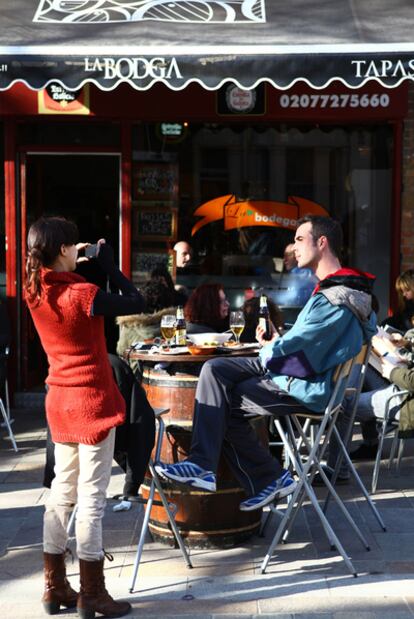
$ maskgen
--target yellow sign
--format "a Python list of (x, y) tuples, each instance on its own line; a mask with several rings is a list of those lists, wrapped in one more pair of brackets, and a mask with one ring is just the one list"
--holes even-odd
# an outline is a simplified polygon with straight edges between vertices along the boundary
[(253, 226), (265, 226), (295, 229), (297, 220), (308, 214), (328, 216), (326, 209), (320, 205), (305, 198), (294, 196), (288, 196), (288, 202), (246, 200), (238, 201), (235, 195), (230, 194), (209, 201), (200, 206), (195, 210), (194, 215), (203, 217), (192, 228), (192, 236), (204, 226), (215, 221), (224, 220), (224, 230), (229, 230)]
[(38, 92), (38, 114), (60, 114), (83, 115), (90, 115), (89, 84), (87, 84), (79, 90), (75, 91), (69, 91), (60, 84), (56, 82), (52, 82), (45, 89)]

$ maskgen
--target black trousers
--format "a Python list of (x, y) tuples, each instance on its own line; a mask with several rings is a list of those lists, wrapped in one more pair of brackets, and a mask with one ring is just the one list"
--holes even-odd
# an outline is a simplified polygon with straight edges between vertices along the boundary
[(249, 495), (255, 495), (282, 474), (282, 466), (260, 442), (245, 414), (269, 412), (279, 417), (291, 413), (308, 410), (279, 388), (262, 367), (259, 358), (241, 357), (235, 358), (217, 358), (205, 363), (201, 371), (196, 392), (192, 441), (189, 459), (203, 468), (216, 472), (220, 455), (222, 450), (234, 474)]

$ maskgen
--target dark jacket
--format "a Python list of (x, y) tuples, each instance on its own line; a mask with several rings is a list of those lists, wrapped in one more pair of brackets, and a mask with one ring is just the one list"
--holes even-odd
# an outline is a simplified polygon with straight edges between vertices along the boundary
[(118, 387), (125, 400), (127, 413), (125, 424), (117, 428), (114, 451), (114, 459), (126, 473), (123, 494), (127, 496), (137, 494), (139, 487), (143, 481), (155, 440), (155, 421), (154, 412), (147, 399), (144, 389), (136, 379), (129, 365), (116, 355), (108, 354)]

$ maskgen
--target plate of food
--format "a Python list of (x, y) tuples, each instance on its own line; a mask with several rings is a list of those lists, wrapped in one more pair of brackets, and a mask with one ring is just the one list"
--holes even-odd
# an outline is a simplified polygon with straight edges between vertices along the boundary
[(217, 350), (217, 345), (213, 345), (209, 344), (203, 345), (189, 344), (187, 347), (190, 354), (195, 355), (207, 355), (214, 354)]
[(221, 333), (205, 332), (207, 333), (187, 334), (188, 339), (196, 346), (214, 346), (221, 345), (228, 341), (232, 337), (232, 333)]
[(251, 343), (238, 343), (233, 340), (229, 340), (231, 341), (226, 342), (219, 346), (220, 351), (224, 350), (229, 352), (233, 351), (250, 350), (248, 349), (254, 350), (259, 348), (259, 344), (257, 342)]
[(171, 355), (175, 355), (184, 354), (189, 352), (189, 350), (187, 346), (174, 346), (176, 347), (171, 347), (161, 348), (157, 351), (160, 354)]

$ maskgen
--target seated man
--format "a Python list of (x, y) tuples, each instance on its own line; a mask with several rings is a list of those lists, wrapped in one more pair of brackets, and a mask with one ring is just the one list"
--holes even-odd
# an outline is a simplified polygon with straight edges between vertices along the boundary
[(378, 446), (378, 438), (377, 421), (384, 418), (387, 401), (393, 393), (402, 390), (408, 390), (411, 394), (391, 400), (390, 421), (399, 420), (399, 434), (401, 438), (409, 438), (414, 437), (414, 369), (408, 369), (403, 358), (400, 363), (396, 363), (397, 351), (391, 349), (388, 343), (380, 338), (373, 337), (373, 347), (380, 357), (381, 369), (381, 375), (369, 367), (367, 374), (367, 378), (364, 384), (364, 390), (359, 399), (356, 414), (356, 421), (360, 421), (363, 437), (363, 443), (350, 454), (352, 460), (358, 460), (375, 459)]
[(257, 328), (258, 341), (263, 347), (258, 358), (217, 358), (204, 364), (197, 386), (191, 451), (188, 460), (170, 465), (157, 463), (157, 471), (167, 479), (211, 491), (216, 491), (216, 472), (221, 451), (225, 454), (234, 473), (249, 497), (240, 504), (240, 510), (247, 511), (261, 508), (275, 499), (288, 495), (294, 490), (296, 483), (290, 475), (259, 441), (245, 414), (266, 411), (279, 416), (302, 410), (323, 411), (331, 396), (333, 377), (336, 366), (356, 355), (375, 330), (375, 315), (371, 309), (371, 291), (373, 276), (349, 269), (341, 269), (339, 258), (342, 240), (341, 228), (337, 222), (327, 217), (307, 216), (299, 221), (295, 237), (295, 252), (299, 267), (310, 267), (321, 281), (318, 287), (299, 315), (291, 330), (282, 336), (274, 332), (270, 341), (263, 340), (263, 329)]

